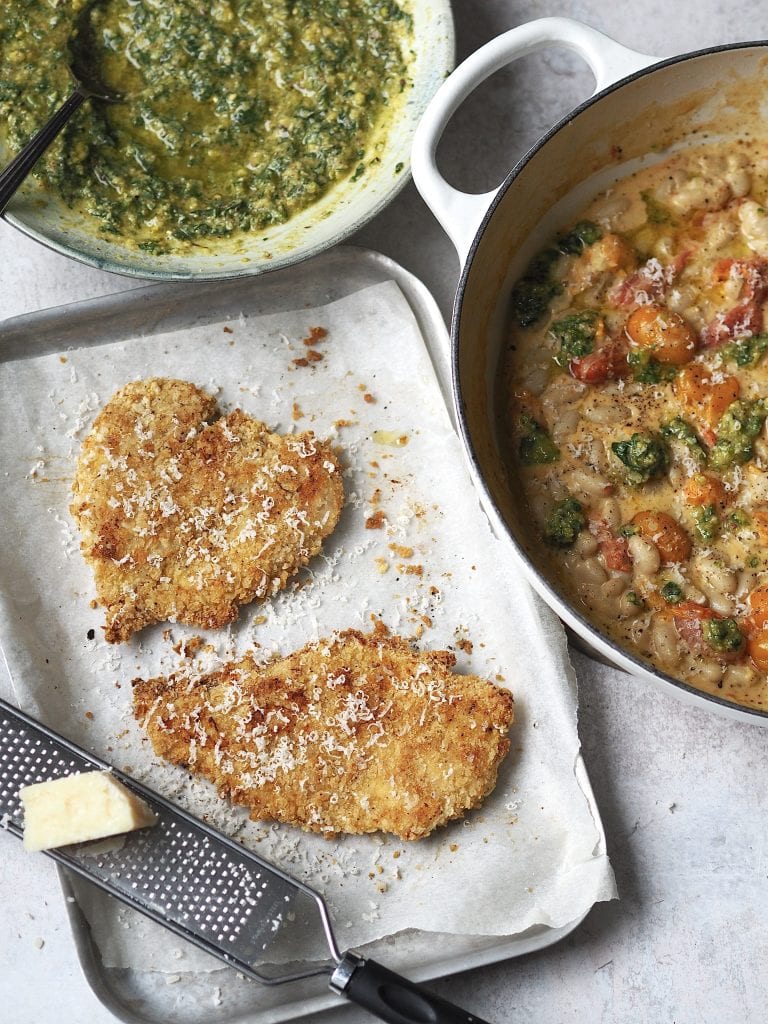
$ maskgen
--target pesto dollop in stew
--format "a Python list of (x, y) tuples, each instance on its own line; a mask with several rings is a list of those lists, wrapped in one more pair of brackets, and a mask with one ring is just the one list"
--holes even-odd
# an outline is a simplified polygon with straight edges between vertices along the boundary
[(318, 200), (335, 183), (348, 176), (359, 177), (376, 157), (371, 144), (379, 126), (409, 85), (406, 62), (410, 44), (411, 18), (395, 0), (214, 0), (206, 4), (185, 0), (5, 0), (0, 25), (0, 120), (7, 151), (13, 154), (30, 138), (72, 88), (67, 69), (76, 28), (80, 29), (77, 48), (89, 58), (93, 76), (129, 100), (118, 104), (89, 101), (36, 168), (37, 179), (70, 206), (96, 217), (104, 236), (134, 239), (144, 251), (163, 253), (280, 224)]
[(745, 706), (768, 710), (768, 143), (751, 139), (690, 148), (625, 178), (597, 198), (536, 255), (514, 286), (503, 400), (515, 487), (521, 486), (530, 521), (529, 546), (575, 607), (618, 643), (684, 682)]

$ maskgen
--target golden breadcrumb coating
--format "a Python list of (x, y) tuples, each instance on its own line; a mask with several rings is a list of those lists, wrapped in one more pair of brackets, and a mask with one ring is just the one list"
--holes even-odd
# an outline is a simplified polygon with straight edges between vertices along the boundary
[(332, 448), (309, 432), (281, 437), (239, 410), (217, 419), (216, 401), (193, 384), (179, 380), (156, 378), (130, 383), (117, 392), (98, 415), (78, 457), (71, 510), (82, 535), (81, 547), (94, 572), (99, 601), (106, 607), (106, 640), (119, 643), (149, 624), (172, 620), (204, 628), (219, 628), (236, 618), (239, 605), (277, 593), (319, 550), (338, 522), (344, 498), (340, 467)]
[(214, 782), (221, 795), (249, 808), (253, 820), (275, 820), (323, 834), (389, 832), (405, 840), (421, 838), (480, 803), (495, 786), (498, 768), (510, 745), (506, 735), (513, 720), (513, 695), (477, 676), (452, 674), (455, 657), (447, 651), (417, 653), (403, 638), (349, 631), (308, 645), (284, 659), (259, 666), (249, 655), (195, 681), (183, 674), (133, 682), (134, 715), (147, 731), (157, 754)]

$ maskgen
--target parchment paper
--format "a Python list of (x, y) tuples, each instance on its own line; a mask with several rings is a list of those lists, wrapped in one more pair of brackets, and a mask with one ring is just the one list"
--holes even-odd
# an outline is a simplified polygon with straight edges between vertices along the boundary
[[(517, 574), (506, 544), (494, 538), (476, 498), (415, 319), (395, 283), (373, 286), (328, 306), (236, 321), (0, 365), (0, 507), (4, 536), (0, 563), (0, 636), (20, 705), (72, 739), (257, 849), (326, 894), (345, 949), (414, 927), (428, 932), (509, 936), (535, 925), (561, 926), (576, 919), (595, 902), (616, 896), (608, 858), (597, 852), (599, 832), (573, 770), (578, 754), (575, 684), (561, 628)], [(90, 605), (96, 594), (67, 508), (74, 460), (95, 413), (128, 380), (155, 375), (188, 378), (216, 395), (223, 411), (238, 406), (284, 433), (308, 429), (334, 439), (343, 453), (347, 501), (340, 526), (297, 584), (269, 602), (245, 607), (233, 628), (203, 635), (213, 649), (194, 658), (197, 669), (208, 668), (253, 646), (285, 654), (337, 628), (371, 628), (373, 615), (422, 647), (455, 649), (459, 667), (510, 686), (517, 702), (511, 753), (502, 767), (497, 788), (482, 809), (412, 845), (388, 837), (348, 837), (330, 842), (287, 826), (255, 824), (217, 798), (211, 786), (157, 760), (130, 712), (130, 680), (188, 665), (173, 646), (199, 630), (150, 628), (122, 646), (107, 645), (100, 637), (104, 614)], [(86, 907), (105, 965), (168, 972), (215, 969), (217, 963), (134, 914), (97, 898)], [(305, 367), (295, 363), (308, 355), (302, 340), (313, 325), (327, 328), (328, 338), (316, 345), (324, 358)], [(304, 957), (323, 956), (323, 944), (305, 935)], [(383, 528), (366, 528), (366, 521), (377, 508), (384, 512)]]

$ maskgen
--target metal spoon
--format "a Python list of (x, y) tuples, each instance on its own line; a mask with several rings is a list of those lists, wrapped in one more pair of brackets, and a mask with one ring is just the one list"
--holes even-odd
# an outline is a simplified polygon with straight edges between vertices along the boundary
[(96, 3), (86, 6), (78, 18), (70, 45), (71, 59), (69, 70), (75, 86), (73, 91), (45, 124), (0, 173), (0, 217), (16, 192), (40, 158), (73, 115), (87, 99), (96, 98), (109, 102), (118, 102), (121, 97), (111, 92), (93, 77), (86, 59), (90, 51), (86, 44), (90, 34), (89, 16)]

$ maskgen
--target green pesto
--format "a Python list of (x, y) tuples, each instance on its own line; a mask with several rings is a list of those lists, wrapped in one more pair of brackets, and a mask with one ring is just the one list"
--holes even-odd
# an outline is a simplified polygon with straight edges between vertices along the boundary
[(768, 412), (768, 404), (764, 398), (751, 400), (737, 400), (730, 405), (722, 417), (718, 425), (716, 442), (710, 453), (710, 465), (717, 470), (724, 470), (736, 464), (742, 464), (750, 460), (754, 453), (754, 442), (761, 431)]
[[(409, 85), (406, 64), (412, 26), (410, 17), (395, 0), (213, 0), (207, 5), (188, 0), (102, 0), (92, 7), (82, 50), (90, 54), (94, 76), (129, 99), (114, 106), (93, 100), (80, 111), (38, 166), (36, 178), (71, 206), (95, 216), (105, 237), (133, 238), (147, 251), (171, 252), (283, 223), (318, 200), (340, 179), (361, 177), (375, 156), (371, 143), (389, 111)], [(0, 27), (0, 121), (3, 141), (11, 154), (24, 144), (72, 88), (67, 72), (73, 28), (87, 0), (5, 0)]]
[(732, 653), (738, 651), (743, 646), (744, 638), (735, 619), (731, 618), (715, 619), (706, 620), (703, 625), (703, 634), (706, 641), (714, 650), (724, 653)]
[(530, 327), (542, 318), (552, 298), (561, 293), (562, 286), (550, 277), (539, 277), (530, 275), (520, 279), (513, 287), (510, 300), (513, 314), (520, 327)]
[(687, 420), (678, 416), (661, 426), (661, 433), (665, 438), (678, 440), (687, 447), (692, 457), (702, 464), (707, 460), (706, 451), (699, 439), (693, 427)]
[(638, 486), (663, 473), (667, 466), (667, 456), (665, 444), (661, 437), (652, 434), (634, 433), (628, 440), (611, 443), (611, 450), (623, 464), (628, 483)]
[(577, 255), (602, 237), (602, 232), (598, 226), (588, 221), (580, 221), (567, 234), (557, 237), (554, 244), (542, 249), (533, 259), (520, 279), (515, 283), (510, 296), (511, 311), (520, 328), (530, 327), (543, 317), (552, 299), (562, 292), (562, 286), (554, 276), (554, 269), (561, 256), (571, 254)]
[(544, 529), (544, 538), (548, 543), (558, 547), (569, 547), (574, 544), (578, 535), (586, 526), (586, 517), (581, 504), (571, 496), (555, 503), (546, 521)]
[(552, 334), (559, 343), (560, 349), (554, 360), (561, 366), (567, 366), (571, 360), (588, 355), (593, 351), (596, 337), (601, 321), (600, 314), (593, 310), (586, 310), (568, 314), (553, 323), (550, 329)]
[(521, 461), (526, 465), (534, 465), (551, 463), (557, 461), (560, 456), (560, 450), (546, 430), (535, 420), (524, 412), (520, 418), (520, 426), (521, 436), (519, 450)]
[(672, 381), (678, 373), (678, 367), (662, 364), (652, 356), (648, 350), (631, 349), (627, 355), (627, 363), (633, 370), (633, 379), (641, 383), (656, 384)]
[(720, 523), (715, 506), (712, 504), (697, 507), (692, 514), (695, 526), (695, 532), (699, 540), (706, 544), (714, 540), (719, 533)]
[(723, 359), (732, 361), (741, 367), (755, 365), (768, 350), (768, 335), (762, 334), (738, 339), (724, 346), (720, 353)]
[(640, 195), (645, 206), (648, 222), (652, 224), (674, 223), (669, 209), (658, 201), (650, 190), (644, 190)]
[(683, 599), (683, 591), (680, 585), (673, 581), (667, 581), (661, 588), (661, 595), (668, 604), (677, 604)]
[(742, 509), (736, 509), (728, 514), (726, 522), (729, 529), (736, 530), (749, 526), (751, 523), (751, 517)]
[(567, 234), (557, 237), (557, 245), (562, 254), (580, 254), (583, 250), (602, 238), (602, 232), (597, 225), (589, 221), (579, 221)]

